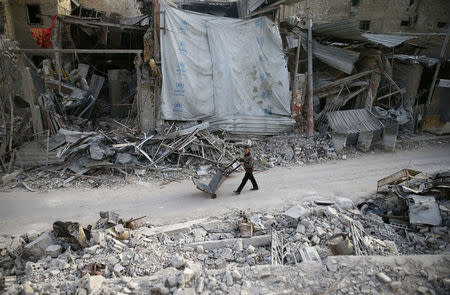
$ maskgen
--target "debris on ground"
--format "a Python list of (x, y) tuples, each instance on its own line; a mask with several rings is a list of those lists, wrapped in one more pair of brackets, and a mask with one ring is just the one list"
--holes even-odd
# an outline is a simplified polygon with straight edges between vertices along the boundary
[[(332, 287), (350, 271), (354, 284), (343, 284), (339, 294), (353, 293), (390, 292), (398, 287), (399, 283), (408, 282), (408, 290), (423, 287), (436, 293), (441, 293), (448, 289), (443, 280), (448, 278), (449, 272), (431, 263), (423, 263), (420, 254), (435, 254), (426, 259), (440, 259), (440, 265), (450, 262), (448, 255), (450, 244), (448, 232), (448, 210), (439, 201), (439, 206), (443, 221), (442, 225), (400, 226), (391, 219), (387, 222), (386, 216), (368, 202), (354, 206), (340, 200), (335, 202), (308, 202), (291, 206), (281, 210), (251, 212), (233, 211), (213, 219), (202, 219), (165, 226), (155, 226), (144, 220), (124, 219), (112, 211), (101, 212), (99, 221), (93, 226), (83, 226), (75, 222), (55, 222), (54, 231), (41, 234), (32, 233), (19, 236), (2, 236), (0, 240), (2, 288), (7, 294), (23, 291), (50, 293), (78, 293), (98, 289), (105, 294), (110, 292), (171, 294), (192, 288), (192, 292), (222, 294), (243, 290), (252, 293), (253, 285), (258, 281), (263, 290), (272, 290), (272, 284), (280, 271), (285, 278), (295, 274), (302, 277), (302, 286), (311, 292), (324, 291)], [(449, 173), (441, 173), (433, 177), (432, 187), (446, 187)], [(313, 273), (321, 273), (322, 280), (313, 284), (306, 280)], [(80, 232), (86, 232), (85, 244), (79, 242)], [(135, 222), (134, 228), (124, 227), (131, 220)], [(293, 284), (286, 282), (286, 288), (294, 288)]]

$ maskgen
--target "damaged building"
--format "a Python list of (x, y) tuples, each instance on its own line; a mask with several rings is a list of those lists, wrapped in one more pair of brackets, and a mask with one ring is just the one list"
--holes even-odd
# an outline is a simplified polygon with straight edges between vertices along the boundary
[[(437, 134), (448, 133), (449, 124), (448, 89), (449, 80), (447, 43), (449, 26), (448, 1), (435, 1), (432, 6), (423, 1), (248, 1), (122, 1), (11, 1), (3, 0), (0, 12), (4, 34), (2, 49), (4, 68), (2, 82), (3, 118), (2, 147), (4, 171), (45, 165), (68, 165), (74, 175), (112, 173), (123, 174), (165, 169), (179, 169), (195, 164), (223, 165), (233, 158), (234, 151), (248, 139), (267, 140), (267, 135), (300, 134), (316, 139), (317, 151), (315, 158), (333, 158), (351, 145), (365, 152), (377, 147), (394, 152), (398, 138), (408, 138), (425, 131)], [(278, 160), (267, 150), (258, 155), (261, 165), (269, 167), (281, 161), (311, 161), (298, 158), (302, 149), (294, 144), (283, 148), (282, 159)], [(56, 171), (66, 171), (60, 166), (56, 166)]]
[[(25, 195), (3, 198), (0, 209), (13, 212), (0, 223), (22, 225), (26, 209), (53, 216), (33, 216), (37, 231), (0, 234), (0, 292), (11, 294), (427, 294), (449, 294), (450, 290), (450, 171), (419, 171), (410, 153), (402, 157), (393, 153), (409, 140), (429, 134), (435, 144), (450, 133), (450, 78), (448, 41), (450, 34), (450, 1), (398, 0), (248, 0), (226, 1), (155, 0), (0, 0), (0, 187), (7, 191), (24, 190), (36, 200), (28, 203)], [(278, 175), (256, 175), (265, 181), (248, 198), (215, 200), (225, 179), (236, 171), (261, 172), (275, 166), (290, 167)], [(74, 193), (70, 202), (60, 195), (47, 199), (31, 192), (83, 186), (100, 190)], [(449, 160), (433, 164), (448, 155), (448, 140), (438, 149), (439, 157), (419, 159), (427, 170), (448, 165)], [(356, 158), (367, 152), (382, 152), (370, 161), (383, 163), (373, 168), (362, 160), (334, 166), (351, 154)], [(186, 182), (163, 191), (166, 185), (188, 179), (195, 193), (186, 192)], [(251, 164), (241, 167), (239, 155), (244, 147)], [(98, 222), (88, 224), (89, 213), (100, 208)], [(147, 216), (123, 218), (133, 210)], [(315, 170), (310, 164), (323, 164), (328, 160), (330, 165)], [(72, 210), (81, 212), (83, 219), (73, 220)], [(142, 185), (137, 191), (123, 185), (132, 183)], [(334, 188), (316, 190), (315, 185)], [(305, 165), (303, 171), (290, 168)]]

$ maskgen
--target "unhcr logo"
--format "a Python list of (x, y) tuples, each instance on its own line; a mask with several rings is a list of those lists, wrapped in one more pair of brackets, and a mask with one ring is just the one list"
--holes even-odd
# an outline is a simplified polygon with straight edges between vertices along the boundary
[(186, 71), (185, 68), (185, 64), (183, 62), (179, 62), (176, 69), (176, 74), (179, 75), (184, 75)]
[(175, 113), (181, 113), (183, 112), (182, 107), (182, 103), (178, 102), (176, 102), (174, 106), (173, 111)]
[(189, 30), (189, 24), (186, 20), (182, 20), (180, 27), (178, 29), (179, 33), (186, 35)]
[(184, 87), (184, 83), (180, 82), (177, 82), (175, 86), (174, 94), (177, 96), (184, 96), (185, 92)]
[(185, 42), (181, 41), (178, 44), (178, 53), (182, 55), (186, 55), (187, 53), (186, 45)]

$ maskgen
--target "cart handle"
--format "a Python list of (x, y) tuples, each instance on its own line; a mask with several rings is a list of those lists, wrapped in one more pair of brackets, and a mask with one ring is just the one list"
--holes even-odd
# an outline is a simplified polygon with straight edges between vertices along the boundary
[[(238, 162), (238, 159), (236, 159), (233, 161), (228, 165), (224, 168), (225, 170), (232, 166), (234, 163)], [(240, 166), (239, 164), (238, 168)]]

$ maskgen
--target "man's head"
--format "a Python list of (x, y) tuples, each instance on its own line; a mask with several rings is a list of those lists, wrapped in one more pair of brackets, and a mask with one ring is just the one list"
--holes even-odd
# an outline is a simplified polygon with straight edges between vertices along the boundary
[(244, 154), (246, 154), (250, 153), (250, 147), (248, 146), (244, 146)]

